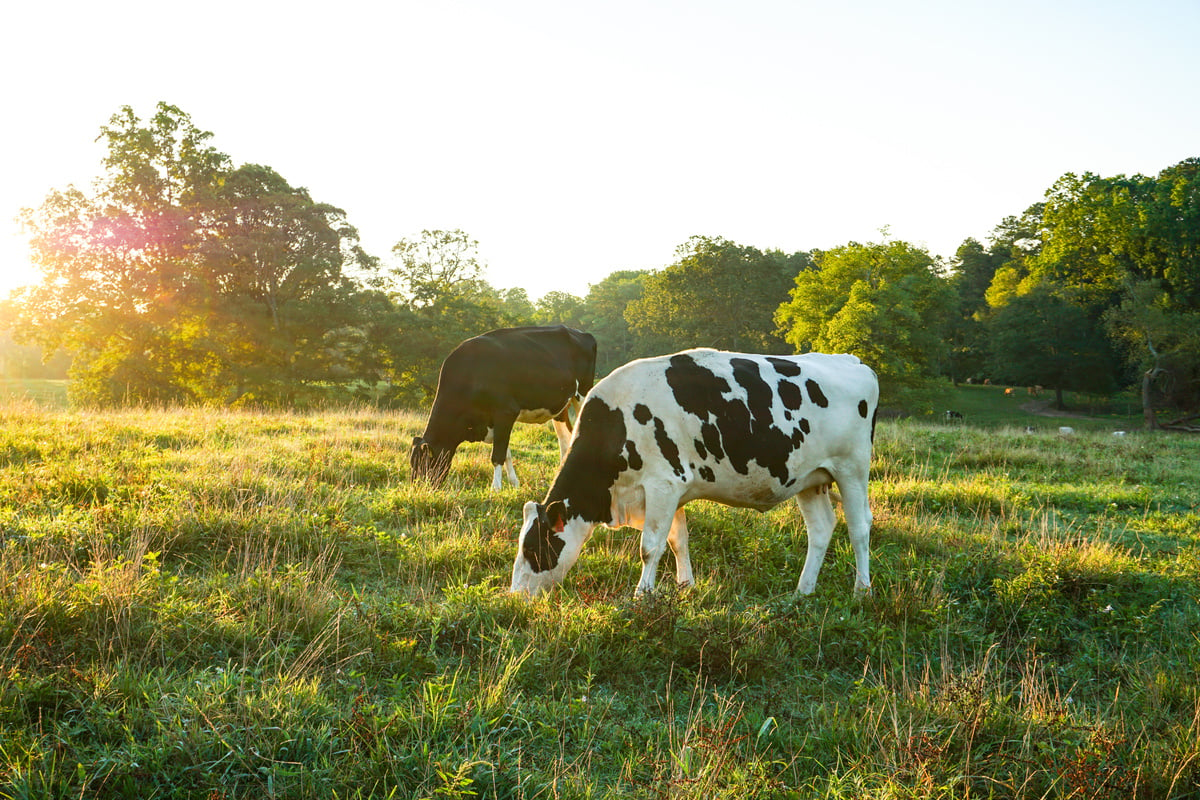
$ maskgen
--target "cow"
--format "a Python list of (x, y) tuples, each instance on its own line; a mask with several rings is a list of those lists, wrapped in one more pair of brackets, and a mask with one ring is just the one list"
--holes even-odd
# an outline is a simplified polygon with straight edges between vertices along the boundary
[(440, 486), (446, 478), (454, 452), (463, 441), (492, 442), (493, 490), (500, 490), (504, 473), (514, 487), (519, 485), (508, 448), (514, 422), (538, 424), (553, 421), (560, 446), (560, 456), (565, 454), (570, 432), (570, 410), (578, 411), (583, 396), (594, 386), (597, 346), (592, 334), (561, 326), (497, 329), (463, 341), (446, 358), (441, 366), (433, 407), (423, 434), (414, 438), (410, 459), (412, 477)]
[(809, 354), (785, 357), (696, 349), (630, 362), (602, 379), (585, 398), (568, 451), (544, 500), (525, 503), (510, 591), (534, 596), (561, 582), (597, 525), (640, 527), (642, 571), (635, 593), (642, 594), (654, 589), (658, 563), (668, 544), (675, 555), (677, 583), (687, 585), (693, 582), (684, 505), (696, 498), (765, 511), (795, 495), (808, 532), (808, 550), (796, 591), (811, 594), (837, 519), (829, 496), (831, 484), (837, 482), (856, 562), (855, 592), (870, 592), (868, 544), (872, 518), (868, 501), (868, 479), (879, 392), (876, 374), (852, 355)]

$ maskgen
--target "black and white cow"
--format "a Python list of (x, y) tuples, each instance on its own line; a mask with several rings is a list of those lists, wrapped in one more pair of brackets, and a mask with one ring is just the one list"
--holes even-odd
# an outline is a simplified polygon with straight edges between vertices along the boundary
[(676, 580), (682, 585), (693, 581), (684, 504), (701, 499), (764, 511), (796, 495), (808, 532), (808, 550), (797, 591), (811, 594), (837, 519), (829, 495), (831, 481), (838, 484), (856, 563), (855, 592), (870, 590), (868, 545), (872, 518), (868, 502), (868, 479), (879, 390), (875, 373), (852, 355), (811, 354), (781, 357), (698, 349), (629, 363), (602, 379), (585, 399), (568, 452), (543, 503), (526, 502), (510, 590), (535, 595), (562, 581), (597, 524), (640, 527), (642, 570), (637, 592), (653, 590), (658, 563), (669, 543), (676, 558)]
[(560, 443), (560, 454), (565, 454), (570, 433), (569, 409), (578, 410), (581, 398), (593, 387), (597, 347), (593, 335), (563, 326), (507, 328), (490, 331), (462, 342), (447, 356), (441, 367), (434, 403), (424, 433), (414, 439), (410, 460), (412, 476), (440, 486), (446, 477), (455, 450), (463, 441), (487, 441), (492, 443), (493, 489), (500, 490), (503, 472), (514, 486), (518, 483), (508, 447), (514, 422), (541, 424), (552, 420)]

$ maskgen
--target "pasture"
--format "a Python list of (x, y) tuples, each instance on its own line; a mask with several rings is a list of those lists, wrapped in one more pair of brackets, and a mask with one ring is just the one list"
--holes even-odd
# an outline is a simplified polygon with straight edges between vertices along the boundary
[(852, 599), (852, 559), (841, 523), (813, 597), (793, 596), (804, 554), (803, 522), (791, 503), (764, 514), (700, 503), (689, 506), (696, 587), (676, 591), (668, 555), (656, 595), (632, 598), (639, 567), (635, 532), (599, 529), (561, 589), (534, 603), (507, 595), (522, 502), (543, 496), (557, 464), (558, 446), (549, 429), (517, 426), (512, 447), (522, 485), (493, 495), (487, 444), (465, 445), (440, 491), (408, 482), (408, 447), (425, 420), (416, 415), (361, 411), (302, 414), (182, 410), (82, 412), (17, 402), (0, 407), (0, 797), (403, 798), (1200, 798), (1200, 438), (1083, 431), (1068, 437), (1004, 426), (900, 421), (879, 424), (872, 474), (874, 595)]

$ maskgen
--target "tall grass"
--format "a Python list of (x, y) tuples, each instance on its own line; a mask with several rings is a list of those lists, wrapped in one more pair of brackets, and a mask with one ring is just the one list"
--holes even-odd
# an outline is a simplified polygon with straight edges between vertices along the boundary
[(874, 469), (873, 596), (855, 602), (849, 544), (838, 534), (813, 598), (792, 594), (804, 554), (802, 523), (793, 505), (766, 514), (696, 503), (690, 515), (697, 586), (681, 592), (665, 577), (658, 593), (634, 600), (638, 544), (632, 531), (598, 531), (560, 591), (532, 603), (506, 594), (523, 501), (543, 494), (557, 463), (557, 443), (545, 429), (518, 427), (513, 448), (523, 488), (491, 493), (487, 445), (465, 445), (440, 491), (408, 482), (407, 447), (423, 422), (417, 415), (346, 411), (303, 415), (199, 410), (66, 411), (19, 404), (0, 408), (0, 797), (342, 797), (625, 798), (876, 797), (1183, 798), (1200, 796), (1200, 486), (1195, 479), (1200, 442), (1182, 437), (1057, 433), (903, 422), (880, 425)]

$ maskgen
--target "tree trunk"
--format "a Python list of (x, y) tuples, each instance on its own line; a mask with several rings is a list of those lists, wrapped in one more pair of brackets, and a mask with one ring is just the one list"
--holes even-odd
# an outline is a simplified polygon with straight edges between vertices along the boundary
[(1160, 429), (1153, 403), (1153, 383), (1162, 370), (1155, 366), (1144, 373), (1142, 383), (1142, 401), (1143, 413), (1146, 429), (1152, 431), (1156, 431)]

